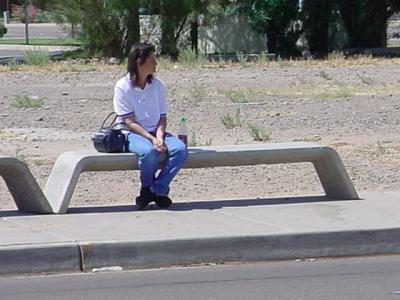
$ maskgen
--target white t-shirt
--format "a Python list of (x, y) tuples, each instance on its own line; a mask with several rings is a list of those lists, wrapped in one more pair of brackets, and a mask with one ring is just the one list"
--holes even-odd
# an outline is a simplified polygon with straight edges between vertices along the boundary
[(129, 73), (125, 77), (121, 78), (115, 85), (113, 102), (115, 111), (118, 116), (117, 122), (123, 122), (123, 119), (129, 116), (134, 116), (136, 120), (147, 132), (155, 132), (161, 116), (166, 116), (167, 110), (167, 105), (165, 97), (164, 86), (161, 80), (158, 79), (153, 76), (152, 83), (147, 83), (144, 89), (132, 84)]

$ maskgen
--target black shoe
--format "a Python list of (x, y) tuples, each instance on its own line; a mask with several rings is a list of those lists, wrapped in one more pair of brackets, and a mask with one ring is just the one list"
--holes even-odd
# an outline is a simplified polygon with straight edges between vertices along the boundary
[(135, 200), (138, 210), (142, 210), (151, 202), (156, 200), (156, 195), (153, 193), (152, 192), (149, 187), (145, 188), (141, 188), (140, 193), (140, 194)]
[(172, 200), (167, 196), (156, 195), (156, 197), (155, 202), (158, 207), (163, 208), (167, 208), (171, 206), (172, 204)]

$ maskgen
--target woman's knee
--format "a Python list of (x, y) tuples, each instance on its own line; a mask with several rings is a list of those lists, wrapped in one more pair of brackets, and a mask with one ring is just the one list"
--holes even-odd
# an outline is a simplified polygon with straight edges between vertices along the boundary
[(188, 151), (186, 145), (182, 142), (175, 144), (175, 146), (170, 153), (180, 157), (186, 158), (188, 153)]
[(152, 147), (151, 147), (144, 149), (143, 150), (140, 154), (139, 156), (141, 160), (146, 161), (158, 161), (159, 156), (159, 152), (154, 146)]
[(145, 156), (152, 152), (153, 149), (155, 149), (154, 145), (148, 140), (144, 137), (138, 134), (133, 133), (129, 133), (128, 137), (129, 147), (129, 151), (136, 154), (140, 157)]

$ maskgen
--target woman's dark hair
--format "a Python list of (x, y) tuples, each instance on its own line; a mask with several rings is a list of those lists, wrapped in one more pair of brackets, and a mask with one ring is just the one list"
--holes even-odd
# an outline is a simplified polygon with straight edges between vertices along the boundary
[[(130, 75), (130, 77), (131, 81), (136, 83), (139, 76), (138, 69), (138, 59), (140, 59), (142, 63), (143, 62), (150, 56), (150, 54), (155, 52), (155, 48), (154, 45), (148, 42), (140, 42), (133, 45), (130, 52), (128, 56), (128, 61), (127, 70)], [(151, 83), (153, 76), (151, 73), (146, 79), (148, 83)]]

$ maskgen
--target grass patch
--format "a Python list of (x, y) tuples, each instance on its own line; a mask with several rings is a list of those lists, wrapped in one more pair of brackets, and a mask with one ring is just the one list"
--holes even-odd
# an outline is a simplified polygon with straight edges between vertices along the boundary
[(207, 97), (208, 93), (207, 92), (207, 86), (204, 84), (198, 83), (194, 82), (196, 83), (193, 83), (189, 90), (189, 95), (191, 102), (197, 103), (203, 100)]
[(88, 59), (90, 58), (89, 54), (85, 51), (81, 49), (77, 49), (77, 50), (63, 52), (61, 56), (57, 57), (57, 60), (64, 60), (81, 59)]
[(207, 92), (208, 87), (204, 84), (195, 82), (189, 87), (189, 90), (185, 94), (180, 97), (179, 96), (176, 89), (171, 90), (171, 95), (176, 98), (178, 99), (178, 97), (185, 103), (191, 105), (198, 105), (198, 103), (204, 100), (208, 95), (208, 90)]
[(43, 106), (45, 98), (44, 97), (30, 96), (24, 95), (20, 95), (15, 97), (14, 102), (12, 105), (17, 108), (39, 108)]
[(43, 50), (39, 48), (38, 49), (28, 50), (24, 52), (24, 58), (27, 65), (42, 66), (47, 66), (50, 60), (50, 57), (48, 51)]
[[(213, 68), (222, 68), (234, 66), (241, 66), (243, 67), (255, 65), (267, 65), (270, 67), (306, 67), (310, 66), (331, 67), (342, 67), (362, 65), (373, 65), (400, 64), (400, 58), (383, 58), (373, 57), (370, 55), (356, 55), (348, 57), (344, 56), (341, 52), (334, 52), (330, 54), (327, 59), (314, 59), (308, 60), (301, 58), (296, 58), (284, 59), (279, 56), (274, 60), (270, 60), (267, 53), (261, 53), (253, 60), (249, 60), (247, 55), (237, 51), (236, 56), (237, 62), (228, 61), (224, 61), (221, 56), (209, 63), (206, 61), (202, 62), (203, 58), (199, 58), (201, 62), (195, 60), (193, 53), (189, 52), (185, 54), (181, 53), (185, 58), (178, 59), (178, 62), (173, 62), (164, 57), (158, 57), (158, 62), (162, 69), (182, 68), (190, 66), (194, 67)], [(331, 75), (327, 74), (329, 78)]]
[(344, 67), (348, 66), (369, 65), (377, 65), (400, 64), (400, 58), (387, 58), (373, 57), (370, 55), (358, 55), (346, 57), (340, 52), (334, 52), (329, 55), (327, 59), (318, 59), (306, 60), (301, 58), (297, 59), (283, 59), (279, 57), (274, 61), (269, 61), (267, 66), (274, 67), (303, 67), (307, 66), (334, 67)]
[(388, 94), (396, 95), (400, 95), (400, 86), (396, 85), (388, 86), (373, 86), (371, 85), (367, 86), (363, 84), (347, 85), (337, 82), (332, 82), (332, 83), (323, 85), (306, 83), (287, 86), (283, 88), (279, 87), (269, 88), (256, 88), (251, 91), (257, 95), (280, 96), (300, 97), (317, 99), (324, 98), (322, 99), (333, 98), (346, 98), (356, 96), (390, 95)]
[(355, 96), (356, 93), (355, 92), (353, 88), (354, 87), (339, 85), (328, 91), (324, 92), (322, 92), (319, 96), (323, 98), (349, 98)]
[(13, 140), (20, 139), (20, 140), (24, 138), (24, 135), (22, 133), (18, 133), (6, 131), (4, 130), (0, 130), (0, 140)]
[(374, 80), (370, 77), (365, 76), (358, 74), (357, 75), (359, 79), (360, 79), (362, 83), (367, 85), (375, 83), (374, 82)]
[(197, 53), (193, 50), (189, 48), (182, 50), (179, 52), (178, 63), (184, 66), (189, 67), (200, 67), (206, 63), (207, 61), (207, 57), (203, 54), (199, 52)]
[(197, 138), (194, 131), (193, 133), (192, 131), (192, 135), (188, 138), (188, 145), (189, 147), (206, 146), (211, 146), (212, 144), (212, 138), (206, 139), (204, 143), (197, 139)]
[(236, 52), (236, 57), (240, 65), (244, 67), (244, 65), (245, 67), (248, 60), (245, 54), (241, 52), (237, 51), (239, 52)]
[(265, 141), (269, 140), (271, 134), (263, 127), (256, 124), (254, 124), (250, 123), (248, 126), (251, 135), (255, 141), (261, 141), (265, 142)]
[(326, 84), (318, 84), (305, 82), (284, 86), (286, 87), (272, 87), (268, 88), (260, 87), (255, 87), (244, 92), (240, 91), (237, 94), (238, 89), (227, 91), (219, 91), (219, 93), (223, 93), (234, 102), (237, 103), (256, 102), (258, 97), (262, 99), (268, 96), (298, 97), (310, 99), (349, 98), (347, 97), (362, 96), (393, 95), (400, 95), (400, 86), (394, 84), (389, 86), (383, 85), (378, 86), (376, 85), (369, 85), (361, 84), (347, 85), (337, 81), (333, 81)]
[(269, 60), (267, 58), (266, 52), (265, 51), (261, 51), (257, 56), (256, 58), (256, 62), (261, 65), (264, 65), (268, 60), (269, 63)]
[(255, 95), (255, 94), (253, 91), (249, 90), (239, 90), (237, 89), (233, 90), (233, 89), (225, 92), (225, 96), (229, 98), (233, 103), (248, 103), (254, 101)]
[(58, 73), (59, 72), (79, 72), (83, 70), (77, 66), (73, 65), (62, 65), (57, 68)]
[(328, 81), (333, 79), (333, 77), (331, 75), (324, 71), (321, 71), (319, 74), (322, 78)]
[[(169, 70), (178, 68), (178, 65), (171, 60), (170, 58), (162, 56), (157, 57), (157, 59), (158, 64), (159, 68), (160, 69)], [(126, 65), (125, 63), (124, 65)]]
[(240, 110), (238, 107), (237, 110), (234, 116), (233, 116), (228, 113), (224, 114), (220, 119), (222, 124), (223, 124), (226, 129), (232, 129), (238, 127), (240, 127), (242, 123), (240, 117)]
[[(35, 38), (33, 39), (29, 39), (29, 45), (40, 46), (50, 45), (59, 46), (81, 46), (82, 43), (79, 40), (70, 38), (48, 38), (44, 39), (40, 38)], [(26, 40), (24, 39), (6, 39), (2, 38), (4, 39), (0, 39), (0, 44), (11, 44), (22, 45), (26, 45)]]
[(9, 64), (7, 64), (10, 70), (11, 71), (15, 71), (19, 70), (20, 66), (20, 65), (15, 58), (13, 59), (12, 60), (7, 63)]

